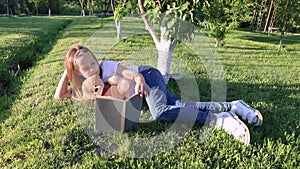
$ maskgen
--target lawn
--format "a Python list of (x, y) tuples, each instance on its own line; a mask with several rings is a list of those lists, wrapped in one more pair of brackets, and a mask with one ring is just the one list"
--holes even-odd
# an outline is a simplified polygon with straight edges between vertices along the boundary
[[(6, 52), (6, 48), (22, 50), (27, 49), (29, 38), (36, 46), (40, 39), (50, 39), (35, 48), (40, 52), (24, 53), (27, 58), (34, 57), (31, 67), (22, 70), (14, 76), (6, 93), (1, 95), (0, 136), (0, 168), (150, 168), (297, 168), (300, 157), (299, 153), (300, 103), (300, 37), (293, 35), (286, 35), (284, 42), (286, 48), (278, 49), (279, 35), (275, 34), (271, 36), (258, 32), (250, 32), (246, 30), (235, 30), (227, 36), (226, 45), (213, 53), (208, 52), (208, 48), (200, 46), (197, 51), (190, 51), (185, 44), (180, 44), (175, 50), (172, 70), (186, 75), (183, 79), (176, 82), (171, 81), (168, 88), (177, 95), (192, 98), (200, 96), (202, 101), (209, 101), (215, 93), (211, 84), (215, 79), (210, 73), (209, 63), (217, 63), (226, 80), (226, 97), (228, 101), (242, 99), (262, 112), (265, 121), (261, 127), (248, 126), (251, 133), (251, 146), (245, 147), (223, 131), (217, 131), (207, 139), (201, 139), (201, 125), (195, 124), (189, 132), (182, 138), (168, 137), (165, 132), (173, 123), (151, 121), (147, 107), (143, 106), (142, 122), (130, 132), (113, 136), (117, 142), (118, 150), (110, 152), (101, 152), (97, 145), (89, 135), (86, 123), (82, 123), (81, 114), (77, 110), (77, 106), (70, 100), (57, 101), (53, 99), (55, 89), (63, 70), (63, 60), (66, 52), (72, 45), (81, 44), (91, 47), (99, 59), (110, 59), (120, 61), (128, 64), (134, 62), (155, 65), (155, 59), (147, 59), (154, 56), (155, 52), (154, 46), (149, 35), (145, 34), (141, 27), (135, 27), (136, 34), (117, 44), (113, 38), (113, 25), (111, 18), (106, 18), (103, 27), (99, 18), (57, 17), (30, 17), (26, 18), (0, 18), (2, 36), (0, 45), (2, 54)], [(132, 154), (131, 149), (139, 146), (157, 150), (158, 154), (143, 158), (133, 158), (138, 154)], [(180, 86), (188, 78), (194, 78), (198, 88), (189, 89), (190, 93), (182, 94)], [(129, 136), (136, 139), (143, 138), (149, 139), (148, 144), (131, 145), (127, 139)], [(154, 140), (150, 137), (166, 134), (167, 140)], [(159, 147), (161, 143), (175, 144), (172, 148)], [(216, 58), (218, 62), (207, 62), (211, 57)], [(54, 36), (47, 36), (41, 32), (47, 31)], [(209, 39), (206, 43), (213, 45), (213, 39)], [(12, 56), (20, 55), (20, 53), (14, 54), (15, 50), (11, 50)], [(183, 66), (187, 66), (189, 70), (177, 68)], [(34, 24), (38, 19), (42, 24)], [(104, 45), (110, 45), (111, 49), (107, 49)], [(12, 30), (18, 30), (15, 36)], [(199, 51), (203, 56), (196, 55)], [(205, 51), (211, 55), (204, 55)]]

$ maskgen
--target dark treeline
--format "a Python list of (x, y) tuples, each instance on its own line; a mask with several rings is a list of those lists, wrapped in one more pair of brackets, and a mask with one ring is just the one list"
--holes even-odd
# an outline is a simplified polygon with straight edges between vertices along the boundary
[[(51, 14), (58, 15), (81, 15), (80, 0), (0, 0), (0, 14), (19, 15), (47, 15)], [(110, 0), (100, 0), (101, 6), (98, 7), (95, 11), (95, 12), (99, 12), (106, 11), (110, 8)], [(85, 6), (87, 5), (87, 1), (83, 1)], [(85, 10), (87, 10), (86, 7)]]

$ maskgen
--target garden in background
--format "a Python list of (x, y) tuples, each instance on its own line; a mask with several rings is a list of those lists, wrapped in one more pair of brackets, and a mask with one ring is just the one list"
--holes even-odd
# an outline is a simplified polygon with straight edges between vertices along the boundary
[[(299, 153), (300, 139), (300, 120), (299, 116), (300, 108), (300, 39), (299, 35), (286, 34), (284, 41), (285, 48), (277, 48), (280, 33), (274, 33), (269, 36), (259, 31), (250, 31), (246, 29), (235, 29), (227, 35), (225, 47), (215, 48), (226, 72), (227, 92), (227, 101), (242, 99), (254, 107), (260, 110), (264, 117), (264, 124), (260, 127), (248, 126), (251, 134), (251, 146), (245, 147), (220, 129), (203, 142), (199, 141), (201, 125), (195, 124), (191, 131), (173, 148), (149, 158), (132, 158), (98, 151), (99, 147), (89, 138), (80, 124), (72, 100), (56, 101), (53, 97), (57, 85), (63, 71), (63, 61), (67, 50), (72, 46), (85, 43), (94, 32), (101, 30), (102, 24), (113, 22), (113, 18), (105, 18), (103, 23), (99, 17), (54, 17), (10, 17), (0, 18), (1, 89), (0, 106), (0, 168), (17, 168), (297, 168), (300, 157)], [(211, 88), (205, 65), (193, 55), (181, 44), (173, 53), (190, 67), (197, 82), (202, 101), (209, 101), (211, 94)], [(121, 51), (115, 55), (108, 55), (106, 59), (119, 61), (132, 51), (147, 47), (155, 47), (151, 38), (148, 34), (130, 37), (120, 42), (111, 50)], [(171, 123), (163, 122), (142, 123), (126, 134), (139, 138), (152, 136), (160, 133), (169, 127)], [(176, 88), (176, 82), (170, 81), (168, 88), (172, 89)], [(150, 114), (146, 108), (144, 114)], [(126, 146), (124, 146), (122, 151), (126, 151)], [(211, 38), (212, 46), (215, 41)], [(200, 29), (205, 33), (206, 29)], [(180, 91), (174, 90), (175, 94)]]

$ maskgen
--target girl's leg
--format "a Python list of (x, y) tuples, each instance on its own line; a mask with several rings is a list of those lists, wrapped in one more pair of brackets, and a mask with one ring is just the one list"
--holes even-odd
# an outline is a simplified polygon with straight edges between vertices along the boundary
[(175, 120), (183, 121), (187, 122), (187, 121), (191, 122), (195, 121), (201, 124), (204, 124), (207, 117), (209, 111), (207, 110), (197, 110), (193, 108), (179, 106), (177, 105), (171, 105), (167, 104), (167, 98), (164, 92), (162, 91), (157, 87), (153, 87), (150, 92), (146, 99), (150, 112), (153, 118), (157, 120), (170, 121), (177, 121)]
[(171, 94), (166, 88), (166, 87), (163, 76), (161, 74), (157, 69), (150, 66), (140, 66), (139, 69), (139, 71), (143, 76), (146, 82), (150, 88), (154, 88), (153, 87), (160, 89), (166, 96), (168, 106), (169, 105), (175, 105), (176, 102), (179, 98), (176, 97)]
[[(162, 76), (158, 70), (152, 67), (148, 66), (140, 66), (139, 71), (144, 77), (146, 82), (149, 86), (151, 88), (155, 87), (159, 91), (161, 92), (159, 95), (164, 98), (164, 102), (160, 103), (160, 99), (156, 102), (158, 100), (153, 99), (149, 99), (148, 104), (151, 108), (150, 103), (153, 108), (151, 109), (157, 109), (153, 106), (157, 106), (159, 110), (153, 111), (156, 115), (152, 114), (156, 120), (163, 112), (173, 111), (178, 112), (177, 108), (181, 109), (188, 108), (196, 109), (200, 112), (206, 112), (207, 110), (214, 113), (224, 112), (228, 111), (232, 111), (240, 116), (251, 124), (257, 125), (261, 125), (263, 118), (261, 114), (258, 110), (252, 108), (248, 105), (242, 101), (226, 102), (188, 102), (177, 98), (167, 91), (164, 81)], [(156, 96), (151, 96), (154, 98), (158, 96)], [(152, 101), (152, 105), (150, 102)], [(152, 92), (155, 93), (157, 92)]]
[(143, 76), (146, 82), (150, 86), (151, 90), (149, 94), (146, 98), (147, 103), (153, 118), (157, 120), (171, 121), (175, 121), (177, 119), (181, 121), (196, 121), (202, 124), (204, 124), (206, 118), (208, 114), (208, 110), (197, 110), (193, 108), (183, 107), (179, 105), (175, 105), (177, 98), (167, 91), (165, 83), (163, 78), (160, 72), (156, 69), (152, 67), (148, 66), (140, 66), (139, 71)]
[(258, 126), (262, 124), (263, 118), (262, 114), (257, 110), (252, 108), (247, 104), (241, 100), (234, 101), (230, 102), (189, 102), (182, 100), (177, 100), (175, 105), (186, 107), (194, 108), (200, 110), (208, 110), (213, 113), (229, 112), (230, 111), (235, 113), (250, 124), (252, 124)]
[(231, 103), (223, 102), (188, 102), (184, 100), (182, 100), (174, 96), (168, 91), (167, 91), (163, 77), (160, 72), (156, 69), (150, 66), (141, 66), (139, 67), (139, 71), (144, 77), (146, 82), (149, 86), (150, 88), (154, 87), (158, 87), (166, 96), (167, 100), (167, 105), (176, 105), (180, 107), (188, 107), (203, 111), (210, 110), (210, 111), (215, 113), (219, 112), (230, 111), (231, 107)]
[(232, 107), (233, 104), (230, 102), (188, 102), (184, 100), (178, 99), (175, 104), (179, 106), (194, 108), (200, 110), (209, 110), (213, 113), (215, 113), (231, 111)]

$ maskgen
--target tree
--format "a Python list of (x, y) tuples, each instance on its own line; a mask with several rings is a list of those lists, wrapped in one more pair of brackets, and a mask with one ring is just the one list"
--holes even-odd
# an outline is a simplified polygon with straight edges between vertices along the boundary
[(85, 16), (85, 15), (84, 6), (85, 8), (84, 3), (86, 1), (82, 0), (79, 0), (80, 5), (81, 9), (81, 15), (84, 16)]
[[(202, 4), (200, 0), (187, 1), (183, 0), (178, 0), (174, 1), (166, 0), (163, 1), (159, 0), (154, 1), (148, 0), (138, 0), (138, 5), (144, 22), (146, 27), (152, 38), (158, 51), (158, 55), (157, 68), (162, 74), (165, 78), (165, 83), (167, 83), (170, 77), (170, 73), (171, 61), (172, 55), (177, 43), (184, 40), (189, 40), (193, 35), (195, 27), (190, 26), (182, 21), (188, 21), (195, 24), (199, 23), (199, 18), (201, 11)], [(155, 31), (154, 24), (157, 23), (160, 29), (156, 30)]]
[(87, 8), (89, 11), (89, 16), (92, 16), (95, 9), (96, 10), (98, 7), (99, 9), (100, 3), (98, 0), (87, 0)]
[[(111, 0), (100, 0), (99, 4), (100, 4), (101, 7), (99, 7), (103, 10), (101, 11), (107, 12), (111, 6)], [(106, 15), (105, 13), (104, 15)]]
[(240, 21), (247, 16), (248, 12), (247, 13), (248, 7), (252, 4), (244, 0), (233, 0), (229, 1), (221, 0), (205, 0), (204, 6), (203, 9), (205, 17), (205, 20), (210, 24), (211, 30), (210, 35), (215, 38), (216, 42), (215, 47), (219, 47), (221, 45), (221, 41), (224, 40), (228, 31), (236, 27)]
[(7, 11), (6, 14), (9, 15), (9, 4), (8, 0), (6, 0), (7, 4), (6, 2), (7, 7)]
[(48, 15), (51, 16), (51, 0), (49, 0), (47, 1), (48, 5)]
[(277, 2), (278, 6), (278, 10), (276, 19), (275, 24), (280, 28), (281, 32), (281, 34), (280, 39), (278, 47), (283, 47), (283, 41), (285, 32), (292, 28), (293, 27), (300, 27), (299, 23), (296, 23), (296, 19), (299, 18), (300, 5), (300, 1), (298, 0), (279, 0), (281, 1)]
[(117, 39), (120, 40), (122, 39), (122, 17), (126, 16), (128, 13), (132, 13), (137, 7), (136, 3), (133, 3), (127, 0), (118, 0), (120, 1), (111, 0), (111, 7), (113, 11), (114, 15), (115, 24), (117, 32)]
[(114, 19), (117, 32), (117, 39), (120, 40), (121, 40), (122, 36), (121, 29), (122, 31), (122, 22), (121, 20), (125, 12), (124, 7), (126, 3), (126, 1), (123, 1), (121, 0), (121, 2), (113, 0), (111, 0), (111, 7), (113, 11), (114, 15)]
[(42, 4), (45, 2), (41, 0), (29, 0), (30, 3), (34, 3), (35, 9), (36, 11), (36, 15), (40, 14), (39, 13), (38, 11), (39, 7), (40, 7), (45, 4)]

